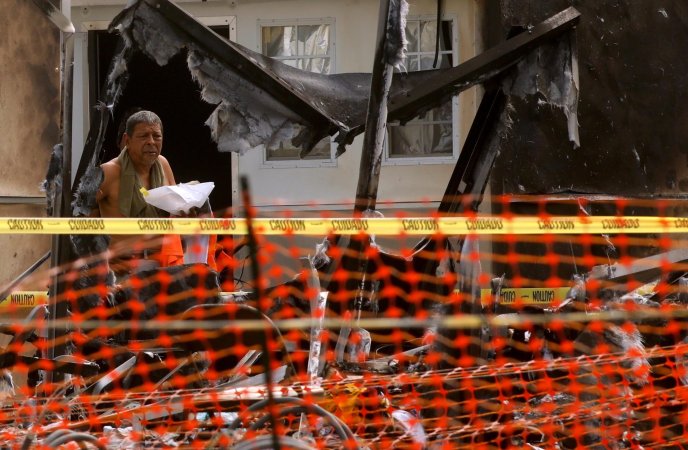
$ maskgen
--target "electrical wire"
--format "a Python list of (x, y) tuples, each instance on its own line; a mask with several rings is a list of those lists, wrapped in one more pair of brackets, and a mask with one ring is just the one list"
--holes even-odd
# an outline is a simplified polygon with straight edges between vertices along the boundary
[[(65, 383), (53, 392), (47, 399), (46, 405), (47, 404), (56, 399), (63, 396), (66, 392), (72, 385), (69, 383)], [(29, 432), (26, 436), (22, 444), (21, 450), (29, 450), (36, 436), (34, 432)], [(37, 423), (41, 423), (45, 417), (46, 413), (51, 409), (49, 408), (43, 408), (36, 420)]]
[(61, 429), (55, 431), (46, 437), (43, 442), (44, 445), (51, 445), (51, 441), (58, 439), (58, 438), (68, 434), (70, 434), (74, 431), (67, 429)]
[(56, 448), (67, 443), (74, 442), (79, 444), (82, 443), (89, 443), (100, 449), (106, 450), (106, 446), (100, 442), (96, 436), (83, 432), (77, 432), (69, 430), (58, 430), (50, 435), (44, 440), (43, 445), (50, 448)]
[(282, 346), (284, 350), (284, 356), (292, 371), (292, 376), (298, 373), (294, 364), (287, 350), (287, 343), (279, 328), (268, 316), (260, 311), (256, 308), (249, 305), (241, 305), (242, 308), (248, 309), (260, 315), (263, 319), (267, 321), (274, 330), (274, 331), (282, 343)]

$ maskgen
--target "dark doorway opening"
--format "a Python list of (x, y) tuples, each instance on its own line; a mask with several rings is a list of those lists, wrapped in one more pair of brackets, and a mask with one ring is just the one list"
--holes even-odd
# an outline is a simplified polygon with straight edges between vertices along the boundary
[[(119, 155), (117, 132), (119, 125), (134, 107), (150, 110), (158, 114), (163, 123), (163, 155), (169, 160), (177, 182), (187, 182), (195, 180), (202, 182), (212, 181), (216, 185), (210, 197), (211, 205), (217, 216), (224, 216), (221, 211), (232, 206), (231, 154), (219, 152), (210, 135), (210, 130), (204, 123), (215, 107), (203, 101), (200, 95), (200, 88), (192, 79), (186, 63), (186, 50), (173, 57), (166, 66), (160, 66), (140, 52), (136, 52), (128, 66), (130, 77), (125, 90), (114, 110), (113, 117), (107, 131), (101, 162), (107, 161)], [(92, 31), (89, 41), (90, 65), (91, 99), (99, 99), (107, 78), (110, 62), (115, 54), (120, 37), (103, 31)]]

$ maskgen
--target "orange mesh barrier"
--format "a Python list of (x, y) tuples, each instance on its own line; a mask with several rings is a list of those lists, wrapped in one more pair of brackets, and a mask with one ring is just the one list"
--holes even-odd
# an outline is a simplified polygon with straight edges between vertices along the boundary
[[(248, 234), (219, 234), (213, 254), (218, 270), (199, 263), (157, 269), (149, 257), (159, 248), (160, 235), (125, 242), (105, 252), (99, 235), (72, 236), (74, 258), (68, 264), (34, 273), (13, 290), (50, 293), (50, 304), (36, 306), (20, 294), (0, 303), (2, 322), (0, 441), (12, 448), (53, 448), (82, 445), (104, 448), (223, 448), (470, 449), (681, 448), (688, 440), (688, 364), (688, 245), (676, 228), (665, 233), (634, 227), (638, 216), (679, 221), (686, 204), (677, 201), (606, 198), (575, 199), (498, 197), (485, 206), (490, 212), (472, 217), (476, 233), (452, 235), (433, 229), (426, 237), (403, 233), (375, 237), (364, 230), (348, 235), (300, 235), (284, 226), (281, 234), (255, 232), (248, 217)], [(611, 216), (606, 234), (556, 229), (561, 217), (591, 219)], [(353, 219), (337, 211), (263, 214), (281, 226), (296, 217), (344, 220), (339, 225), (356, 227)], [(493, 224), (520, 218), (537, 218), (543, 226), (529, 233), (507, 234)], [(389, 211), (386, 218), (424, 217), (416, 211)], [(200, 240), (187, 240), (187, 252), (208, 253)], [(115, 258), (126, 267), (114, 274), (108, 262)], [(232, 218), (231, 210), (215, 214)]]

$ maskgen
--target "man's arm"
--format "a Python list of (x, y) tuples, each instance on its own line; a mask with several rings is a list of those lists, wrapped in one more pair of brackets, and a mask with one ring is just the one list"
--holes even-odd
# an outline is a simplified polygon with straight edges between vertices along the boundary
[(170, 165), (167, 159), (161, 155), (157, 158), (159, 158), (163, 172), (166, 183), (166, 185), (174, 185), (176, 184), (174, 176)]
[(113, 161), (109, 161), (101, 165), (103, 172), (103, 180), (99, 188), (96, 193), (96, 201), (99, 207), (98, 215), (104, 217), (120, 217), (121, 215), (118, 208), (120, 167)]
[(95, 199), (97, 207), (91, 210), (90, 217), (101, 217), (100, 204), (104, 200), (105, 196), (103, 189), (104, 184), (105, 186), (106, 180), (105, 175), (105, 171), (101, 164), (101, 170), (103, 170), (104, 178), (100, 185), (96, 191)]

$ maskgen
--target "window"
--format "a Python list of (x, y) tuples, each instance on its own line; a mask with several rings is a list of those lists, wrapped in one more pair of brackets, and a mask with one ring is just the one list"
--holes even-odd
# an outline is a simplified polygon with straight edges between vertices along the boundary
[[(271, 57), (293, 67), (303, 70), (324, 74), (334, 73), (334, 19), (298, 19), (296, 20), (283, 20), (259, 21), (261, 50), (264, 55)], [(319, 167), (336, 165), (335, 148), (329, 136), (320, 141), (314, 148), (308, 156), (303, 159), (299, 158), (300, 149), (287, 144), (282, 144), (276, 149), (266, 150), (264, 157), (264, 165), (268, 167)]]
[[(443, 104), (413, 119), (403, 126), (391, 123), (388, 128), (388, 136), (384, 160), (385, 164), (434, 164), (455, 161), (458, 154), (458, 129), (457, 125), (458, 102), (456, 97)], [(408, 43), (407, 53), (402, 70), (415, 71), (433, 69), (435, 54), (437, 23), (436, 19), (426, 18), (408, 18), (406, 28), (406, 35)], [(457, 61), (457, 39), (454, 20), (441, 20), (440, 39), (440, 51), (438, 57), (437, 68), (446, 68), (454, 66)]]

